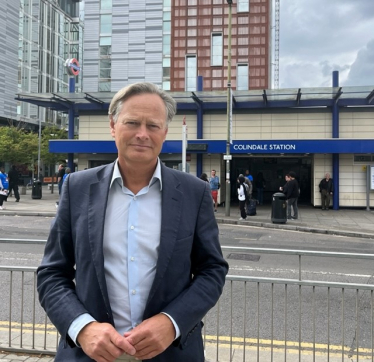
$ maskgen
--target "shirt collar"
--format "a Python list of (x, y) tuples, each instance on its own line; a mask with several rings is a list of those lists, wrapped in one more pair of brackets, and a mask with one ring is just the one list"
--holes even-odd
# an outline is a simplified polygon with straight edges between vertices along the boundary
[[(157, 160), (157, 165), (153, 175), (149, 183), (149, 186), (153, 185), (158, 179), (160, 183), (160, 191), (162, 191), (162, 184), (161, 169), (161, 165), (159, 157)], [(116, 179), (120, 178), (119, 179), (121, 186), (123, 186), (123, 182), (121, 174), (118, 165), (118, 157), (115, 162), (113, 175), (111, 180), (110, 187), (111, 188)]]

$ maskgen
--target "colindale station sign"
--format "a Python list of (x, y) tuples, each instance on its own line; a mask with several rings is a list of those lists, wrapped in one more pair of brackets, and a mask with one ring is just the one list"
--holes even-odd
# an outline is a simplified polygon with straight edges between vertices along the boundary
[(235, 152), (236, 151), (252, 152), (257, 151), (255, 152), (262, 151), (296, 151), (296, 144), (292, 143), (259, 143), (261, 144), (253, 143), (244, 143), (246, 144), (240, 143), (242, 144), (235, 144), (232, 146)]

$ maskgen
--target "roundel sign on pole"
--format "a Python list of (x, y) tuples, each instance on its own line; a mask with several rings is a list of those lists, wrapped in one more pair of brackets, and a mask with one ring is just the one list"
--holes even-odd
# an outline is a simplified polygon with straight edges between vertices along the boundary
[(69, 74), (69, 75), (76, 76), (80, 73), (81, 68), (77, 59), (73, 58), (66, 60), (65, 65)]

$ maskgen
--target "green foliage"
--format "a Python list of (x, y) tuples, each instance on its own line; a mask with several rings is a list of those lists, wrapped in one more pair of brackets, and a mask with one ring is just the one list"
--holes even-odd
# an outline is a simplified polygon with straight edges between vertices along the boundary
[[(11, 126), (0, 127), (0, 162), (9, 162), (12, 164), (25, 164), (32, 167), (36, 163), (38, 158), (39, 140), (38, 133), (29, 132), (24, 129), (16, 127), (11, 125)], [(68, 154), (57, 154), (49, 153), (49, 139), (67, 139), (67, 133), (66, 131), (54, 126), (47, 126), (42, 130), (41, 141), (41, 161), (45, 164), (55, 164), (61, 160), (65, 160)]]
[(47, 126), (42, 130), (41, 145), (41, 159), (44, 164), (54, 164), (58, 163), (67, 158), (67, 154), (63, 154), (51, 153), (49, 151), (49, 140), (58, 139), (67, 139), (68, 135), (67, 131), (59, 128), (55, 126)]
[(0, 153), (1, 161), (5, 162), (9, 162), (13, 164), (21, 164), (32, 165), (37, 157), (38, 151), (38, 135), (33, 133), (27, 132), (23, 129), (18, 128), (13, 126), (7, 127), (0, 127)]

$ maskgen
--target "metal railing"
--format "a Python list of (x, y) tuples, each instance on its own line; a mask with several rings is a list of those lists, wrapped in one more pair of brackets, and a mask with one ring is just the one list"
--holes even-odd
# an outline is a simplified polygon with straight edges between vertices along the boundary
[[(296, 268), (290, 273), (295, 277), (289, 278), (290, 269), (272, 271), (277, 275), (271, 277), (228, 275), (223, 293), (218, 303), (204, 318), (203, 336), (207, 361), (235, 362), (240, 361), (332, 361), (374, 361), (374, 284), (315, 280), (308, 279), (311, 274), (303, 264), (304, 259), (315, 258), (346, 258), (352, 260), (374, 261), (374, 254), (356, 254), (274, 249), (221, 247), (224, 252), (259, 254), (277, 254), (292, 258), (297, 257)], [(36, 291), (36, 268), (24, 267), (0, 267), (1, 292), (0, 345), (1, 349), (16, 352), (26, 352), (54, 354), (58, 345), (59, 335), (38, 303)], [(262, 274), (261, 270), (257, 270), (249, 274)]]

